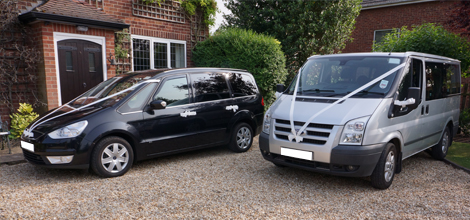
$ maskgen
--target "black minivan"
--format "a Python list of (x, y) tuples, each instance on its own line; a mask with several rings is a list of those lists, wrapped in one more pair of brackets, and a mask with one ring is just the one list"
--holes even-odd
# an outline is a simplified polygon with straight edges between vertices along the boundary
[(242, 70), (214, 68), (187, 68), (170, 70), (151, 70), (120, 75), (103, 82), (70, 102), (46, 113), (30, 124), (23, 134), (21, 144), (25, 158), (32, 164), (54, 168), (70, 168), (87, 169), (91, 167), (94, 172), (103, 177), (115, 177), (125, 174), (135, 161), (192, 150), (222, 145), (228, 145), (231, 150), (237, 152), (245, 152), (251, 147), (254, 136), (261, 132), (264, 107), (264, 102), (253, 77), (249, 72)]

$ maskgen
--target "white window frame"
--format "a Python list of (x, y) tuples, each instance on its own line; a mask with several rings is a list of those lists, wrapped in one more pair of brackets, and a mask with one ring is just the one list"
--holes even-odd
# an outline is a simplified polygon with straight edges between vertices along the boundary
[[(154, 60), (154, 43), (162, 43), (167, 44), (167, 68), (171, 68), (171, 43), (182, 44), (184, 45), (184, 66), (186, 69), (187, 65), (187, 48), (186, 41), (176, 40), (172, 39), (158, 38), (146, 36), (138, 35), (131, 35), (131, 49), (133, 50), (133, 39), (149, 40), (150, 44), (150, 69), (155, 69)], [(134, 72), (134, 57), (132, 53), (132, 57), (131, 61), (132, 65), (132, 69)]]
[(376, 33), (379, 31), (392, 31), (395, 29), (391, 28), (393, 29), (388, 29), (374, 30), (373, 44), (377, 43), (376, 42)]
[(61, 93), (60, 74), (58, 58), (58, 49), (57, 45), (59, 41), (66, 40), (74, 39), (75, 40), (84, 40), (92, 42), (101, 45), (102, 54), (102, 58), (103, 62), (102, 61), (103, 75), (103, 81), (107, 81), (107, 73), (106, 50), (106, 38), (104, 37), (89, 35), (76, 34), (72, 34), (60, 32), (53, 32), (54, 48), (55, 61), (56, 73), (57, 83), (58, 105), (60, 106), (63, 104), (61, 100)]

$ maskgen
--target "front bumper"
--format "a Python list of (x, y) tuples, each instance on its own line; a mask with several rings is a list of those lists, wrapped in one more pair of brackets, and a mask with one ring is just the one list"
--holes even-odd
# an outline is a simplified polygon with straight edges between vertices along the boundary
[[(29, 149), (22, 148), (24, 157), (28, 162), (34, 165), (43, 167), (52, 168), (79, 169), (89, 169), (89, 161), (90, 155), (87, 150), (83, 150), (83, 146), (88, 146), (92, 143), (88, 143), (88, 141), (79, 137), (75, 138), (55, 140), (47, 137), (44, 138), (39, 138), (38, 140), (26, 139), (23, 138), (22, 141), (29, 143), (33, 145), (33, 151), (27, 150)], [(69, 163), (57, 164), (51, 164), (47, 157), (48, 156), (73, 156), (73, 160)]]
[(363, 146), (347, 145), (338, 145), (331, 150), (330, 163), (325, 163), (294, 158), (272, 153), (269, 151), (269, 135), (262, 132), (259, 137), (259, 144), (261, 152), (264, 158), (265, 159), (279, 165), (281, 165), (317, 172), (341, 176), (360, 177), (370, 176), (375, 168), (376, 165), (386, 144), (387, 143), (383, 143), (372, 145)]

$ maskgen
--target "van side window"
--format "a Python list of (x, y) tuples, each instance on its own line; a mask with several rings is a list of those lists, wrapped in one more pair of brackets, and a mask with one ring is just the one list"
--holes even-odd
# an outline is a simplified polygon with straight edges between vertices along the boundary
[(426, 62), (426, 100), (431, 100), (443, 98), (447, 97), (448, 95), (460, 93), (460, 79), (458, 76), (459, 66), (457, 65), (441, 63), (433, 62)]
[(164, 81), (157, 93), (154, 96), (153, 100), (162, 100), (166, 102), (167, 102), (167, 107), (181, 105), (190, 103), (189, 102), (189, 89), (186, 77), (180, 77), (178, 78), (172, 78)]
[(255, 83), (253, 79), (249, 76), (244, 74), (236, 73), (231, 73), (229, 79), (230, 84), (233, 91), (233, 97), (239, 97), (252, 95), (256, 95), (257, 93), (257, 88)]
[[(408, 98), (409, 98), (408, 93), (408, 88), (411, 87), (417, 87), (421, 88), (422, 86), (423, 65), (421, 60), (416, 59), (412, 59), (412, 60), (409, 71), (408, 71), (402, 80), (398, 89), (398, 100), (402, 101)], [(422, 100), (416, 100), (417, 104), (418, 103)]]
[(228, 86), (224, 75), (217, 73), (202, 73), (200, 74), (192, 74), (190, 75), (194, 89), (195, 95), (195, 102), (201, 102), (217, 100), (222, 99), (226, 99), (230, 98), (230, 94)]

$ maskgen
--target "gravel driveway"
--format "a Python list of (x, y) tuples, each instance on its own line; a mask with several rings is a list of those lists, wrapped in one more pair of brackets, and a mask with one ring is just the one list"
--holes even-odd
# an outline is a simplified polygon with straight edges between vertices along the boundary
[(161, 219), (293, 219), (367, 218), (394, 219), (401, 218), (452, 218), (457, 219), (470, 218), (470, 175), (442, 162), (433, 160), (427, 153), (421, 153), (403, 161), (403, 172), (398, 174), (390, 188), (382, 191), (372, 188), (367, 178), (346, 178), (315, 173), (289, 168), (279, 168), (263, 159), (256, 143), (250, 151), (240, 154), (233, 153), (222, 147), (159, 158), (138, 163), (128, 173), (121, 177), (108, 179), (102, 179), (93, 174), (77, 170), (55, 170), (39, 168), (26, 163), (11, 166), (5, 165), (0, 166), (0, 219), (18, 218), (73, 219), (81, 218), (106, 219), (150, 218)]

